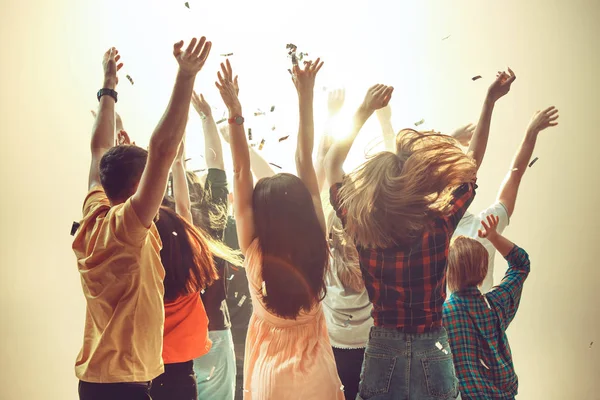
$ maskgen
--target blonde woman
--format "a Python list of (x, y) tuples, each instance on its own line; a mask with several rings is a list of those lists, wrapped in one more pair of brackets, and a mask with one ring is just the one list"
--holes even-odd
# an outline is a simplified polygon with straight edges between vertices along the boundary
[(380, 152), (346, 177), (342, 167), (354, 140), (367, 119), (378, 109), (385, 107), (391, 99), (393, 87), (378, 84), (370, 88), (354, 118), (354, 128), (350, 136), (333, 144), (325, 161), (327, 181), (331, 183), (330, 200), (347, 233), (355, 242), (368, 294), (373, 306), (374, 324), (366, 348), (357, 399), (455, 399), (460, 397), (447, 335), (442, 325), (442, 306), (446, 296), (445, 287), (446, 260), (451, 236), (475, 195), (477, 171), (484, 157), (494, 103), (507, 93), (516, 76), (509, 70), (510, 74), (502, 73), (489, 88), (480, 119), (467, 156), (459, 148), (455, 139), (448, 136), (405, 129), (396, 136), (396, 152)]

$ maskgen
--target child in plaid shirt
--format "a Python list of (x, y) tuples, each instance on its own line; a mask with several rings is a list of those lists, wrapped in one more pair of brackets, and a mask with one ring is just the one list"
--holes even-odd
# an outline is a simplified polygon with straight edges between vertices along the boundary
[(487, 273), (488, 263), (488, 253), (482, 244), (475, 239), (459, 236), (453, 242), (449, 251), (447, 276), (448, 286), (452, 294), (443, 306), (443, 322), (448, 334), (461, 394), (463, 399), (513, 399), (517, 393), (518, 380), (513, 365), (511, 351), (505, 331), (515, 316), (519, 305), (524, 282), (529, 274), (530, 264), (527, 253), (497, 232), (500, 217), (491, 215), (484, 220), (478, 233), (480, 238), (487, 238), (506, 259), (509, 267), (501, 283), (486, 294), (482, 294), (478, 287), (483, 283)]

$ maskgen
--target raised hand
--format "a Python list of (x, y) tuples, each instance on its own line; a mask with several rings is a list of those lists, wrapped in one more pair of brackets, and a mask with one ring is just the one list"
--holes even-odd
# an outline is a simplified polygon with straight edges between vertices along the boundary
[(231, 114), (234, 113), (241, 114), (241, 106), (238, 97), (239, 87), (237, 87), (237, 78), (234, 82), (231, 64), (228, 59), (225, 64), (221, 62), (221, 71), (218, 72), (218, 82), (215, 83), (219, 91), (224, 102)]
[(559, 118), (558, 111), (554, 106), (552, 106), (542, 111), (537, 111), (533, 116), (529, 124), (528, 132), (534, 133), (538, 133), (546, 128), (551, 127), (558, 125), (557, 119)]
[(488, 240), (492, 240), (498, 235), (497, 231), (497, 227), (499, 222), (499, 217), (494, 215), (488, 215), (486, 219), (487, 219), (487, 225), (485, 219), (481, 222), (483, 229), (478, 229), (478, 236), (481, 238), (487, 238)]
[(304, 61), (304, 69), (302, 69), (297, 65), (293, 66), (292, 70), (288, 70), (292, 76), (292, 80), (297, 90), (298, 94), (302, 94), (313, 93), (316, 75), (323, 65), (325, 63), (321, 62), (319, 57), (315, 62), (309, 61)]
[(136, 145), (135, 142), (131, 142), (130, 138), (125, 130), (121, 130), (117, 133), (117, 137), (115, 141), (115, 146), (124, 145)]
[(207, 103), (202, 94), (198, 95), (195, 91), (192, 94), (192, 102), (193, 106), (197, 113), (201, 116), (207, 117), (211, 117), (212, 115), (212, 110), (209, 104)]
[(112, 46), (104, 55), (103, 60), (104, 80), (106, 84), (111, 84), (115, 87), (118, 83), (117, 73), (122, 67), (124, 63), (118, 63), (121, 57), (118, 53), (118, 50)]
[(345, 100), (345, 89), (339, 89), (328, 92), (328, 111), (330, 116), (336, 115), (342, 108), (344, 104)]
[(488, 98), (495, 102), (507, 94), (510, 90), (512, 83), (515, 81), (516, 77), (513, 71), (508, 67), (508, 73), (499, 70), (496, 79), (488, 89)]
[(461, 127), (457, 129), (450, 135), (455, 139), (463, 146), (468, 146), (470, 143), (472, 137), (476, 128), (475, 124), (470, 123)]
[(387, 106), (391, 98), (394, 87), (378, 84), (373, 86), (368, 90), (362, 105), (363, 108), (371, 112), (373, 112), (377, 110)]
[(203, 67), (210, 52), (212, 44), (210, 41), (206, 41), (206, 37), (202, 36), (199, 41), (195, 37), (191, 40), (185, 51), (182, 50), (184, 44), (183, 40), (174, 44), (173, 54), (179, 65), (180, 72), (194, 77)]

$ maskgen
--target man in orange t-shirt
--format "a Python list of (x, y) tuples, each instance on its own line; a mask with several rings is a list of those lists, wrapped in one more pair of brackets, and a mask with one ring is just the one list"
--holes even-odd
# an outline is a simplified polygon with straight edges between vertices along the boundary
[(166, 112), (151, 137), (148, 151), (129, 144), (113, 146), (114, 140), (117, 72), (122, 66), (116, 48), (109, 49), (103, 57), (104, 85), (98, 93), (99, 107), (91, 141), (92, 159), (88, 184), (89, 190), (83, 209), (84, 217), (73, 244), (87, 306), (83, 345), (74, 369), (79, 380), (79, 397), (83, 400), (126, 400), (149, 399), (150, 381), (164, 371), (162, 356), (162, 342), (164, 318), (163, 297), (164, 270), (160, 260), (161, 241), (154, 222), (166, 189), (168, 174), (183, 137), (196, 74), (202, 69), (212, 45), (203, 37), (198, 41), (193, 38), (184, 52), (182, 40), (175, 44), (173, 53), (179, 65), (176, 81)]

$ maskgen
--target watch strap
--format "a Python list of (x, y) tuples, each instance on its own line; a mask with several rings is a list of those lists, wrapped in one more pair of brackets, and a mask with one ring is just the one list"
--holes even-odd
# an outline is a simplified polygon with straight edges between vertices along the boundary
[(107, 95), (111, 97), (115, 100), (115, 104), (118, 100), (118, 94), (115, 90), (107, 88), (103, 88), (98, 91), (97, 96), (98, 101), (100, 101), (101, 97)]

